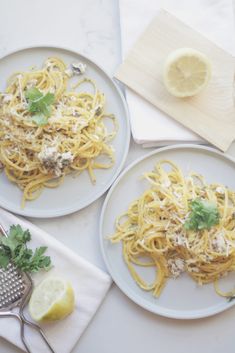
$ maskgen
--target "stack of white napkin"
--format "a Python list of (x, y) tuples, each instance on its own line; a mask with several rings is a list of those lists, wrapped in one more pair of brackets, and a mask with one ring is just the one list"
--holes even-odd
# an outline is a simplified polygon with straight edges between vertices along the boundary
[[(7, 230), (11, 224), (19, 224), (30, 231), (32, 236), (30, 247), (47, 246), (48, 248), (47, 254), (50, 256), (54, 267), (47, 273), (43, 272), (32, 276), (35, 284), (47, 276), (55, 274), (67, 279), (71, 283), (75, 293), (76, 303), (74, 312), (64, 320), (44, 325), (42, 327), (49, 341), (56, 353), (69, 353), (73, 348), (76, 343), (96, 312), (107, 292), (111, 284), (111, 278), (105, 273), (80, 257), (78, 256), (62, 244), (52, 237), (32, 224), (5, 211), (0, 208), (0, 224)], [(11, 342), (23, 350), (24, 348), (20, 339), (20, 333), (19, 322), (12, 318), (0, 318), (0, 336)], [(32, 352), (43, 353), (47, 353), (48, 350), (38, 334), (31, 330), (26, 330), (26, 338), (31, 348)]]
[[(233, 11), (233, 5), (232, 0), (181, 0), (177, 1), (173, 0), (136, 0), (120, 0), (120, 11), (123, 54), (123, 59), (129, 50), (157, 13), (160, 8), (163, 7), (178, 17), (183, 21), (200, 32), (225, 50), (235, 56), (235, 39)], [(202, 139), (156, 108), (134, 92), (127, 88), (126, 94), (130, 112), (132, 134), (135, 142), (141, 144), (145, 147), (162, 146), (162, 145), (186, 142), (203, 143)]]

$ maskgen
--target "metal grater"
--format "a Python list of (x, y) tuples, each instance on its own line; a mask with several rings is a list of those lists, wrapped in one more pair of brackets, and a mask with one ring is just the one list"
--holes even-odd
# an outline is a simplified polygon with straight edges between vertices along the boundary
[(8, 268), (4, 269), (0, 268), (0, 312), (2, 309), (6, 310), (11, 309), (16, 306), (18, 306), (18, 304), (24, 294), (26, 288), (25, 284), (26, 276), (18, 272), (16, 268), (10, 263), (7, 267)]
[[(31, 352), (25, 339), (24, 329), (26, 325), (34, 329), (39, 333), (49, 349), (52, 353), (56, 353), (55, 352), (49, 343), (44, 333), (40, 327), (26, 319), (23, 311), (30, 298), (32, 291), (33, 287), (33, 283), (31, 277), (26, 273), (19, 270), (11, 263), (9, 263), (6, 269), (0, 267), (0, 317), (12, 317), (17, 318), (20, 322), (20, 330), (22, 342), (25, 348), (26, 352), (31, 353)], [(0, 224), (0, 233), (7, 237), (7, 234), (3, 227)], [(12, 311), (13, 308), (19, 308), (18, 313)]]

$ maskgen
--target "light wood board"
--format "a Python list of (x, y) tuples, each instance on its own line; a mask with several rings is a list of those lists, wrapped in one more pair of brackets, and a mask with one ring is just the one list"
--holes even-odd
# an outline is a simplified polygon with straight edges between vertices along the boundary
[[(115, 75), (116, 78), (125, 84), (151, 103), (220, 149), (226, 151), (235, 138), (235, 113), (233, 97), (233, 83), (235, 67), (235, 59), (231, 55), (220, 48), (199, 33), (188, 26), (171, 14), (164, 10), (161, 10), (128, 54), (122, 65), (118, 69)], [(183, 47), (190, 47), (199, 50), (208, 56), (212, 65), (212, 77), (208, 85), (201, 93), (194, 97), (184, 98), (177, 98), (168, 93), (163, 83), (163, 68), (165, 60), (169, 53), (176, 49)]]

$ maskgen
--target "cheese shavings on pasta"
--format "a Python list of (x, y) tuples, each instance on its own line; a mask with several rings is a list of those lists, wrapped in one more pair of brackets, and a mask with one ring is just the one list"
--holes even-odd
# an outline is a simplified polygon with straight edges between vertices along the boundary
[[(131, 203), (127, 211), (116, 219), (116, 233), (109, 238), (112, 243), (122, 242), (123, 256), (124, 260), (133, 278), (140, 287), (147, 291), (152, 291), (153, 295), (159, 297), (168, 279), (178, 277), (181, 273), (185, 272), (200, 285), (213, 282), (217, 293), (228, 298), (234, 295), (234, 291), (223, 293), (218, 286), (218, 280), (230, 272), (235, 270), (235, 192), (220, 184), (208, 184), (200, 174), (192, 173), (185, 177), (179, 167), (170, 161), (163, 160), (157, 163), (153, 171), (144, 175), (151, 186), (136, 200)], [(195, 227), (191, 229), (187, 224), (195, 215), (200, 221), (200, 213), (192, 215), (192, 205), (194, 200), (200, 200), (199, 207), (206, 205), (203, 214), (203, 226), (206, 220), (206, 212), (208, 212), (208, 223), (200, 229)], [(154, 267), (156, 271), (156, 277), (152, 284), (147, 283), (138, 273), (137, 266)], [(209, 211), (218, 212), (215, 220), (211, 222)]]
[(73, 63), (72, 68), (68, 69), (63, 61), (55, 57), (46, 59), (42, 69), (16, 73), (9, 78), (5, 92), (0, 94), (0, 168), (4, 170), (9, 180), (18, 185), (23, 192), (22, 207), (26, 200), (33, 200), (37, 198), (45, 187), (53, 188), (59, 186), (63, 181), (65, 175), (75, 172), (78, 174), (87, 169), (92, 182), (96, 180), (94, 170), (111, 168), (115, 161), (114, 149), (109, 142), (115, 137), (117, 130), (117, 123), (114, 115), (105, 113), (105, 95), (98, 90), (94, 81), (88, 78), (81, 78), (72, 87), (69, 81), (73, 76), (84, 73), (85, 66), (78, 72), (77, 66)]

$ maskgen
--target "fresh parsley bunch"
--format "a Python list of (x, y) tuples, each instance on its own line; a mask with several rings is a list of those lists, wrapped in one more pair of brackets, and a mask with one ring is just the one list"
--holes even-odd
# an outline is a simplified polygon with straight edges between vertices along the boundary
[(191, 206), (191, 211), (188, 218), (184, 224), (184, 228), (187, 230), (194, 230), (199, 231), (205, 229), (209, 229), (214, 225), (218, 224), (219, 223), (220, 215), (216, 205), (214, 203), (204, 200), (198, 199), (196, 199), (191, 202), (190, 208)]
[(32, 119), (37, 125), (42, 126), (46, 124), (51, 113), (51, 105), (55, 102), (55, 98), (54, 94), (50, 93), (48, 93), (45, 95), (41, 92), (35, 87), (32, 88), (26, 91), (25, 96), (27, 100), (28, 104), (28, 111), (32, 113), (33, 113)]
[(33, 250), (28, 248), (26, 244), (31, 240), (31, 235), (29, 230), (23, 230), (20, 225), (11, 225), (9, 232), (8, 237), (0, 236), (0, 267), (6, 268), (9, 262), (12, 262), (16, 267), (25, 272), (37, 272), (42, 269), (48, 270), (51, 266), (51, 260), (49, 256), (44, 255), (48, 247), (40, 247)]

